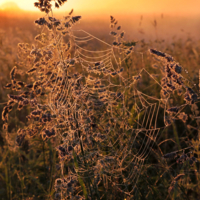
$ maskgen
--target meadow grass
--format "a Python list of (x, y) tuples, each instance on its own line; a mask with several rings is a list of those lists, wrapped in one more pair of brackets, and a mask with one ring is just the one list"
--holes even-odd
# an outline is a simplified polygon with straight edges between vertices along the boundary
[[(87, 43), (93, 36), (80, 36), (72, 33), (72, 28), (80, 20), (81, 16), (73, 16), (73, 10), (62, 20), (54, 18), (51, 13), (51, 2), (46, 0), (47, 4), (34, 4), (49, 15), (36, 20), (35, 24), (41, 28), (41, 32), (35, 38), (31, 37), (15, 46), (11, 46), (3, 32), (2, 37), (0, 60), (2, 68), (0, 108), (2, 112), (1, 131), (0, 184), (1, 188), (0, 193), (1, 199), (164, 199), (196, 199), (200, 198), (199, 189), (199, 121), (198, 82), (199, 55), (198, 57), (199, 44), (189, 38), (185, 41), (176, 41), (172, 44), (163, 45), (162, 41), (158, 41), (146, 43), (142, 40), (137, 42), (124, 42), (123, 37), (123, 32), (114, 17), (110, 17), (111, 29), (110, 33), (113, 37), (112, 45), (106, 51), (104, 45), (97, 42)], [(84, 49), (92, 52), (85, 54), (78, 44), (82, 40)], [(62, 6), (62, 1), (56, 1), (56, 7)], [(22, 39), (23, 35), (17, 35), (17, 41)], [(15, 40), (11, 31), (9, 36)], [(95, 50), (103, 51), (97, 54)]]

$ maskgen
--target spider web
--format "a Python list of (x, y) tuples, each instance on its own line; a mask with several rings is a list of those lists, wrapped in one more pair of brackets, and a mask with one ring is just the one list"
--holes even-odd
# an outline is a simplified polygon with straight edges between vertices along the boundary
[[(127, 52), (130, 49), (117, 47), (109, 44), (90, 34), (82, 30), (70, 31), (70, 39), (74, 46), (74, 61), (70, 60), (69, 62), (75, 62), (80, 65), (79, 70), (82, 73), (76, 73), (71, 76), (68, 69), (67, 74), (62, 65), (56, 68), (56, 80), (49, 93), (49, 106), (63, 124), (68, 126), (68, 134), (61, 134), (64, 146), (73, 145), (77, 155), (82, 154), (77, 161), (78, 165), (78, 169), (71, 169), (69, 174), (73, 177), (77, 177), (87, 179), (93, 179), (98, 186), (102, 184), (106, 187), (110, 184), (118, 190), (127, 194), (131, 194), (134, 190), (146, 158), (147, 158), (159, 132), (161, 127), (157, 127), (158, 116), (163, 100), (149, 96), (137, 89), (137, 85), (144, 72), (150, 76), (156, 84), (160, 84), (143, 68), (136, 77), (127, 78), (123, 77), (123, 70), (122, 63), (128, 57)], [(104, 45), (104, 50), (93, 50), (85, 47), (91, 46), (87, 43), (97, 41)], [(82, 36), (75, 36), (76, 32), (84, 34)], [(79, 132), (83, 133), (81, 137), (77, 137)], [(71, 74), (75, 72), (72, 69)], [(117, 50), (118, 56), (115, 55)], [(94, 116), (98, 116), (97, 120)], [(119, 58), (118, 62), (116, 57)]]
[[(66, 192), (65, 196), (69, 197), (83, 193), (84, 188), (80, 185), (82, 179), (89, 189), (93, 185), (98, 195), (98, 188), (113, 189), (131, 196), (134, 191), (143, 166), (159, 133), (160, 129), (164, 127), (166, 104), (168, 98), (167, 96), (160, 98), (160, 94), (155, 94), (154, 87), (156, 85), (167, 94), (167, 91), (144, 67), (132, 77), (129, 76), (126, 65), (129, 57), (132, 53), (140, 55), (143, 60), (143, 53), (135, 51), (134, 46), (124, 44), (123, 36), (124, 32), (118, 33), (112, 31), (111, 33), (115, 38), (114, 44), (109, 44), (102, 40), (83, 30), (73, 30), (69, 25), (75, 21), (79, 20), (81, 16), (73, 17), (67, 16), (63, 26), (62, 21), (58, 21), (50, 16), (48, 21), (41, 17), (39, 21), (43, 24), (44, 22), (50, 30), (49, 38), (44, 32), (34, 38), (39, 42), (38, 47), (33, 46), (31, 50), (26, 45), (20, 44), (19, 46), (21, 50), (20, 55), (27, 55), (28, 59), (33, 61), (32, 68), (26, 73), (30, 74), (36, 72), (36, 76), (29, 79), (36, 82), (27, 85), (15, 81), (14, 71), (11, 71), (12, 87), (20, 91), (20, 95), (10, 95), (9, 98), (18, 103), (19, 110), (24, 106), (30, 103), (31, 107), (37, 109), (32, 111), (28, 118), (33, 120), (27, 128), (19, 131), (17, 138), (18, 143), (21, 144), (26, 134), (32, 138), (38, 131), (45, 140), (56, 135), (62, 141), (57, 148), (59, 155), (61, 167), (61, 178), (55, 180), (55, 187), (57, 191), (60, 190)], [(67, 168), (67, 175), (65, 176), (64, 168)], [(21, 92), (22, 85), (26, 90)], [(52, 31), (54, 23), (56, 31)], [(65, 42), (63, 36), (66, 36), (67, 42)], [(8, 104), (6, 112), (10, 109)], [(120, 32), (120, 26), (116, 29)], [(148, 86), (145, 85), (148, 80)], [(28, 87), (30, 91), (26, 91)]]
[[(178, 118), (186, 122), (188, 115), (181, 111), (189, 104), (193, 106), (193, 110), (198, 112), (194, 105), (198, 97), (192, 89), (184, 84), (185, 78), (181, 75), (182, 67), (169, 55), (150, 48), (150, 53), (156, 56), (156, 60), (162, 62), (161, 72), (163, 76), (160, 83), (145, 68), (142, 53), (135, 50), (135, 43), (126, 43), (123, 39), (124, 33), (119, 25), (116, 31), (111, 31), (111, 35), (114, 36), (114, 42), (110, 44), (83, 30), (73, 30), (73, 26), (82, 17), (78, 16), (72, 17), (72, 12), (61, 21), (49, 16), (36, 20), (36, 24), (43, 26), (42, 33), (35, 37), (37, 45), (19, 44), (19, 57), (23, 61), (17, 65), (31, 67), (26, 73), (32, 75), (23, 79), (32, 83), (27, 83), (17, 80), (16, 73), (24, 75), (23, 70), (18, 70), (16, 66), (10, 72), (11, 82), (4, 87), (18, 92), (18, 95), (8, 94), (9, 100), (3, 110), (2, 117), (5, 130), (8, 126), (8, 114), (17, 102), (19, 110), (28, 105), (34, 110), (27, 117), (30, 121), (26, 127), (17, 131), (16, 145), (20, 147), (25, 137), (34, 137), (38, 132), (44, 140), (56, 136), (61, 144), (56, 147), (60, 159), (61, 177), (55, 180), (55, 187), (58, 197), (73, 198), (86, 198), (85, 189), (90, 199), (97, 195), (99, 200), (103, 198), (105, 188), (107, 194), (111, 191), (117, 193), (124, 193), (131, 196), (134, 192), (144, 164), (161, 129), (171, 124), (174, 119)], [(168, 101), (170, 95), (176, 93), (181, 96), (182, 88), (186, 90), (184, 96), (185, 104), (178, 107), (172, 107)], [(129, 57), (133, 54), (141, 55), (142, 67), (138, 71), (133, 67), (129, 71)], [(111, 15), (111, 29), (115, 28), (117, 22)], [(177, 152), (173, 152), (162, 156), (166, 158), (173, 157)], [(7, 133), (6, 139), (9, 145), (15, 149), (15, 144), (11, 143)], [(179, 157), (179, 163), (185, 158), (185, 154)], [(48, 30), (48, 35), (44, 32), (45, 25)], [(135, 75), (130, 77), (130, 73)]]

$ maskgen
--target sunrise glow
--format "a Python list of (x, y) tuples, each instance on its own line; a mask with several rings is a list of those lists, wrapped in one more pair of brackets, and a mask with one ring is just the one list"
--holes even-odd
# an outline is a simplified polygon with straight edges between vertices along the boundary
[[(200, 2), (199, 0), (171, 0), (150, 0), (152, 1), (146, 0), (118, 0), (68, 0), (59, 10), (59, 12), (71, 10), (69, 9), (73, 8), (77, 11), (81, 12), (94, 13), (102, 14), (113, 13), (125, 14), (138, 13), (165, 13), (188, 14), (199, 14)], [(3, 4), (10, 2), (14, 2), (20, 7), (18, 8), (28, 11), (38, 11), (38, 9), (34, 7), (34, 3), (37, 0), (0, 0), (0, 9)]]

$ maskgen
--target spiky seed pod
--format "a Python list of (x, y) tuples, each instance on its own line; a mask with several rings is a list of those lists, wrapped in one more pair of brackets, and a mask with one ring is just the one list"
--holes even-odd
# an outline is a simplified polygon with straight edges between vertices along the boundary
[(12, 94), (8, 94), (9, 99), (10, 99), (16, 102), (23, 101), (25, 99), (21, 96), (13, 95)]
[(34, 116), (39, 116), (42, 112), (42, 110), (38, 109), (39, 110), (35, 110), (30, 113)]
[(59, 153), (59, 157), (63, 158), (63, 156), (64, 158), (66, 154), (67, 156), (67, 152), (65, 148), (61, 146), (59, 146), (55, 149), (57, 149)]
[(95, 65), (95, 67), (100, 65), (101, 63), (100, 62), (96, 62)]
[(61, 0), (57, 0), (60, 6), (61, 5), (62, 5), (63, 2)]
[(150, 49), (150, 53), (154, 54), (158, 56), (165, 57), (165, 53), (163, 53), (154, 49)]
[(128, 49), (131, 51), (132, 51), (134, 47), (132, 46)]
[[(47, 23), (45, 19), (46, 18), (40, 18), (40, 19), (35, 21), (35, 24), (37, 24), (41, 26)], [(42, 11), (45, 11), (43, 8)]]
[(70, 28), (71, 26), (71, 21), (67, 22), (66, 21), (65, 26), (66, 28)]
[(123, 38), (125, 33), (123, 32), (121, 33), (120, 34), (120, 38)]
[(61, 24), (59, 20), (56, 21), (52, 24), (56, 27), (60, 25)]
[(55, 4), (55, 8), (59, 8), (59, 5), (56, 1)]
[(128, 50), (127, 52), (126, 50), (126, 55), (128, 55), (132, 52)]
[(35, 1), (34, 6), (38, 8), (40, 4), (38, 3), (40, 2), (36, 2)]
[(24, 106), (25, 106), (29, 104), (29, 100), (28, 99), (24, 99), (22, 103), (23, 105)]
[(74, 149), (73, 146), (68, 146), (68, 152), (72, 151)]
[(8, 119), (9, 106), (5, 106), (3, 109), (2, 114), (2, 119), (3, 121), (7, 121)]
[(28, 88), (31, 89), (32, 89), (33, 85), (34, 84), (28, 84), (24, 86)]
[(16, 80), (14, 79), (11, 80), (13, 86), (17, 85), (16, 84)]
[(179, 74), (181, 73), (182, 69), (182, 67), (177, 64), (175, 66), (175, 72)]
[(69, 13), (70, 16), (73, 12), (73, 8)]
[(52, 74), (52, 72), (50, 71), (45, 74), (47, 76)]
[(81, 18), (81, 16), (75, 16), (73, 17), (72, 18), (72, 22), (74, 23), (78, 22)]
[(155, 55), (159, 57), (165, 58), (167, 61), (167, 62), (171, 62), (174, 61), (172, 57), (171, 56), (164, 53), (156, 50), (154, 49), (149, 49), (150, 53)]
[(113, 76), (117, 75), (117, 72), (112, 72), (111, 75)]
[(122, 68), (118, 71), (121, 72), (125, 71), (124, 70), (124, 68)]
[(53, 22), (57, 21), (57, 19), (53, 17), (49, 17), (49, 19), (52, 23)]
[(14, 105), (16, 103), (12, 100), (10, 100), (7, 102), (7, 106)]
[(24, 85), (24, 82), (20, 81), (17, 81), (17, 85), (21, 87), (24, 87), (25, 83)]
[(114, 23), (115, 19), (113, 16), (110, 16), (110, 19), (111, 23)]
[(41, 84), (41, 82), (37, 81), (35, 81), (33, 85), (33, 90), (36, 90)]
[(18, 105), (17, 110), (21, 110), (23, 107), (24, 106), (22, 102), (19, 102)]
[(12, 85), (12, 83), (9, 83), (5, 86), (3, 87), (6, 89), (11, 89)]
[(26, 97), (31, 94), (30, 93), (29, 91), (28, 91), (26, 91), (22, 93), (21, 95), (22, 97)]
[(113, 44), (115, 46), (119, 45), (118, 44), (118, 42), (114, 41)]
[(50, 130), (52, 131), (46, 129), (45, 132), (46, 136), (49, 138), (53, 136), (55, 136), (55, 134), (56, 134), (54, 129)]
[(16, 69), (18, 67), (14, 66), (11, 71), (10, 73), (10, 77), (12, 81), (15, 77)]
[(116, 36), (118, 34), (116, 32), (112, 31), (110, 33), (111, 35)]
[(38, 68), (34, 67), (32, 68), (25, 73), (30, 74), (36, 71), (37, 69)]

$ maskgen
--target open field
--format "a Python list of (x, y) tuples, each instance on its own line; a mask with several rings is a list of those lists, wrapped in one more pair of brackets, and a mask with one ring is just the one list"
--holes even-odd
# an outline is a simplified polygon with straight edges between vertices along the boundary
[[(151, 199), (157, 200), (164, 199), (200, 199), (200, 170), (200, 152), (199, 148), (200, 138), (200, 108), (199, 97), (200, 43), (199, 17), (178, 17), (172, 21), (173, 16), (161, 15), (152, 16), (144, 15), (136, 15), (130, 24), (126, 22), (127, 15), (119, 19), (115, 29), (109, 27), (117, 20), (111, 18), (107, 20), (97, 16), (96, 21), (87, 16), (78, 23), (63, 36), (58, 30), (59, 26), (52, 20), (52, 29), (34, 24), (35, 20), (44, 15), (25, 17), (21, 14), (14, 19), (1, 11), (0, 16), (0, 113), (5, 113), (5, 108), (8, 104), (8, 100), (13, 101), (8, 119), (0, 120), (0, 199), (92, 199), (132, 199), (136, 200)], [(115, 30), (120, 24), (122, 28), (117, 32), (118, 36), (125, 29), (125, 37), (117, 40), (110, 32)], [(4, 89), (7, 83), (11, 83), (10, 89)], [(20, 106), (26, 99), (30, 104)], [(10, 73), (15, 65), (17, 73)], [(112, 44), (121, 41), (121, 45)], [(71, 42), (68, 49), (68, 43), (71, 38)], [(41, 32), (47, 35), (40, 36)], [(30, 93), (23, 96), (24, 92)], [(23, 86), (19, 86), (19, 80)], [(76, 31), (82, 29), (86, 31)]]

